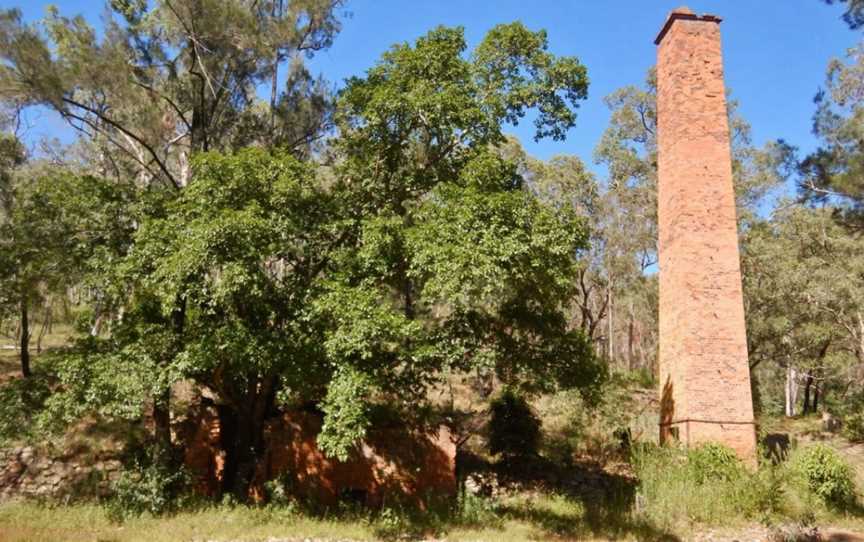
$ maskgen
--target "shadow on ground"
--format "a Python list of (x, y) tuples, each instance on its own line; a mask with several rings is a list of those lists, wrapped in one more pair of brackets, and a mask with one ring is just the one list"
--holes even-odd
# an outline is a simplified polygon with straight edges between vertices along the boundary
[[(630, 537), (642, 541), (680, 541), (678, 537), (661, 529), (635, 514), (637, 480), (623, 469), (619, 472), (610, 471), (593, 462), (582, 462), (564, 466), (540, 457), (515, 461), (504, 461), (493, 465), (474, 464), (474, 468), (485, 469), (494, 474), (503, 491), (526, 495), (521, 499), (508, 499), (497, 509), (503, 516), (527, 523), (551, 536), (577, 539), (589, 536), (616, 539)], [(551, 499), (532, 498), (532, 495), (555, 496)]]

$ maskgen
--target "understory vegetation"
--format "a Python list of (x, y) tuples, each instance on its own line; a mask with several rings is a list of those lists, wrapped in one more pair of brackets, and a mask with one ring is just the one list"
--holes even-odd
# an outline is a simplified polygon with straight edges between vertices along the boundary
[[(374, 510), (349, 502), (333, 508), (296, 498), (272, 483), (267, 505), (248, 505), (227, 496), (218, 504), (183, 491), (182, 472), (166, 472), (151, 464), (129, 468), (107, 497), (69, 505), (50, 500), (41, 502), (12, 502), (0, 505), (0, 522), (5, 539), (34, 541), (94, 537), (107, 540), (244, 539), (257, 537), (312, 537), (365, 540), (444, 537), (448, 540), (502, 539), (515, 541), (551, 537), (628, 540), (686, 540), (693, 532), (712, 527), (720, 532), (757, 528), (760, 536), (773, 536), (772, 540), (804, 540), (824, 525), (855, 530), (864, 527), (861, 492), (864, 469), (864, 447), (852, 445), (840, 435), (822, 431), (818, 417), (801, 418), (782, 428), (796, 437), (779, 459), (763, 447), (758, 470), (743, 464), (729, 448), (710, 444), (688, 450), (651, 443), (651, 438), (626, 439), (619, 424), (635, 428), (656, 418), (656, 407), (651, 406), (653, 390), (640, 387), (639, 375), (616, 375), (608, 386), (608, 399), (587, 408), (578, 393), (561, 392), (527, 403), (512, 400), (506, 390), (493, 403), (487, 432), (463, 450), (459, 495), (455, 501), (440, 502), (423, 511), (394, 501)], [(523, 438), (525, 424), (539, 424), (535, 448)], [(778, 418), (769, 429), (775, 431), (787, 422)], [(500, 416), (513, 424), (500, 424)], [(512, 443), (502, 450), (500, 441)], [(151, 533), (157, 524), (161, 534)]]

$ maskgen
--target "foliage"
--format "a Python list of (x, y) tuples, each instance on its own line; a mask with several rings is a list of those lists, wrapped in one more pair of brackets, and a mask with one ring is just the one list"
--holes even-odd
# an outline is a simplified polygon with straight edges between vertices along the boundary
[(842, 16), (843, 21), (853, 30), (860, 29), (864, 24), (864, 1), (860, 0), (824, 0), (824, 2), (830, 5), (834, 4), (845, 5), (846, 10)]
[(846, 508), (853, 504), (856, 497), (856, 492), (854, 482), (854, 473), (851, 468), (835, 450), (823, 444), (814, 444), (803, 449), (793, 457), (791, 461), (793, 470), (802, 480), (808, 489), (826, 504), (841, 508)]
[(843, 418), (843, 435), (852, 442), (860, 442), (864, 441), (864, 413), (858, 411)]
[(506, 459), (530, 457), (536, 455), (539, 446), (541, 421), (532, 410), (525, 398), (508, 388), (504, 390), (491, 402), (490, 407), (489, 435), (488, 440), (489, 452), (494, 455), (500, 454)]
[(864, 442), (864, 390), (844, 398), (839, 412), (842, 422), (842, 432), (845, 437), (853, 442)]
[[(21, 323), (29, 324), (29, 312), (52, 296), (62, 297), (73, 287), (87, 286), (87, 276), (99, 270), (111, 270), (128, 243), (132, 228), (131, 218), (126, 212), (135, 191), (128, 183), (112, 183), (96, 177), (76, 174), (56, 168), (19, 168), (6, 188), (3, 213), (0, 223), (0, 313), (16, 312)], [(22, 371), (25, 377), (30, 373), (26, 349), (21, 349)], [(22, 333), (21, 341), (29, 345), (29, 333)], [(95, 304), (99, 311), (99, 300)]]
[(37, 368), (29, 379), (14, 379), (0, 386), (0, 449), (17, 441), (39, 435), (36, 425), (36, 419), (44, 407), (45, 402), (51, 395), (51, 388), (52, 378), (46, 362), (44, 367)]
[[(328, 246), (334, 242), (326, 229), (331, 199), (323, 192), (312, 170), (284, 152), (272, 154), (262, 150), (247, 150), (236, 155), (202, 154), (196, 160), (196, 180), (176, 198), (154, 207), (142, 216), (130, 250), (112, 276), (125, 310), (122, 321), (115, 324), (109, 339), (83, 343), (73, 356), (68, 356), (60, 374), (64, 388), (57, 401), (115, 416), (140, 416), (147, 401), (155, 398), (158, 407), (166, 410), (171, 384), (186, 378), (210, 389), (223, 401), (240, 432), (227, 452), (230, 469), (243, 469), (252, 462), (260, 441), (263, 418), (270, 410), (276, 387), (313, 390), (324, 385), (328, 372), (318, 345), (321, 341), (316, 324), (306, 312), (319, 270), (329, 255)], [(234, 490), (249, 482), (242, 473)]]
[(328, 358), (337, 365), (366, 375), (377, 396), (399, 404), (424, 404), (428, 389), (446, 374), (493, 370), (505, 383), (529, 390), (574, 387), (590, 392), (604, 375), (583, 335), (569, 327), (562, 310), (587, 234), (579, 211), (551, 206), (527, 190), (517, 166), (490, 146), (504, 142), (500, 123), (518, 120), (529, 107), (539, 109), (538, 135), (562, 136), (576, 119), (568, 108), (585, 94), (584, 68), (574, 59), (557, 59), (546, 52), (545, 35), (514, 24), (494, 28), (471, 56), (466, 56), (463, 29), (436, 28), (412, 45), (396, 45), (363, 77), (351, 78), (339, 96), (336, 115), (341, 134), (334, 144), (343, 161), (336, 165), (334, 192), (346, 205), (348, 242), (333, 253), (334, 265), (313, 313), (326, 324), (324, 344)]
[(347, 460), (350, 451), (365, 435), (370, 423), (368, 405), (367, 401), (371, 391), (370, 380), (366, 375), (350, 369), (346, 369), (336, 374), (329, 384), (327, 394), (321, 404), (325, 417), (325, 422), (317, 441), (318, 445), (325, 454), (343, 461)]
[(138, 464), (121, 472), (119, 477), (111, 484), (112, 496), (107, 502), (108, 516), (116, 521), (120, 521), (146, 514), (157, 516), (176, 509), (178, 497), (183, 490), (187, 480), (185, 473), (181, 470), (170, 469), (158, 463)]
[(734, 451), (724, 445), (713, 443), (706, 443), (687, 451), (687, 465), (692, 471), (693, 478), (699, 485), (715, 481), (734, 481), (743, 475), (743, 466)]
[(566, 467), (574, 458), (588, 456), (600, 464), (629, 458), (629, 448), (632, 443), (649, 438), (657, 432), (656, 414), (650, 405), (657, 393), (652, 389), (643, 389), (639, 381), (641, 373), (628, 373), (612, 372), (602, 386), (595, 402), (587, 402), (581, 394), (566, 390), (540, 397), (535, 402), (537, 412), (543, 423), (542, 453), (544, 457)]
[[(193, 152), (221, 149), (226, 150), (258, 143), (285, 146), (303, 154), (319, 136), (329, 114), (322, 85), (313, 81), (302, 65), (301, 57), (329, 47), (340, 26), (337, 14), (340, 0), (267, 1), (229, 0), (178, 0), (152, 3), (128, 0), (110, 1), (104, 32), (97, 33), (82, 17), (64, 17), (53, 7), (44, 20), (30, 24), (24, 22), (20, 10), (10, 8), (0, 13), (0, 46), (3, 62), (0, 78), (4, 102), (50, 107), (88, 140), (91, 161), (120, 178), (135, 178), (143, 184), (181, 188), (191, 179), (189, 159)], [(272, 79), (269, 108), (256, 98), (255, 87)], [(276, 89), (279, 67), (292, 58), (284, 93)]]
[(829, 63), (826, 79), (826, 89), (816, 96), (817, 109), (813, 119), (814, 131), (822, 143), (818, 149), (804, 158), (800, 165), (800, 188), (805, 198), (817, 202), (830, 202), (858, 214), (864, 198), (864, 186), (861, 181), (864, 161), (864, 150), (861, 145), (862, 123), (864, 116), (864, 104), (861, 99), (861, 90), (864, 86), (864, 47), (860, 44), (847, 52), (847, 63), (835, 58)]
[(763, 404), (780, 402), (773, 398), (784, 393), (769, 385), (786, 380), (783, 372), (795, 369), (816, 379), (823, 396), (832, 388), (842, 390), (859, 379), (857, 369), (864, 355), (861, 348), (862, 330), (858, 323), (864, 293), (860, 279), (864, 274), (861, 239), (835, 220), (831, 208), (814, 209), (793, 205), (775, 213), (773, 220), (756, 223), (744, 237), (742, 264), (751, 366), (759, 377)]
[(55, 391), (44, 402), (43, 408), (34, 413), (38, 428), (47, 431), (61, 431), (69, 425), (89, 414), (97, 414), (105, 419), (136, 420), (153, 397), (165, 389), (167, 384), (154, 361), (147, 353), (131, 345), (114, 352), (111, 342), (100, 339), (88, 338), (80, 341), (73, 348), (51, 355), (54, 359), (52, 373), (62, 386), (62, 391)]

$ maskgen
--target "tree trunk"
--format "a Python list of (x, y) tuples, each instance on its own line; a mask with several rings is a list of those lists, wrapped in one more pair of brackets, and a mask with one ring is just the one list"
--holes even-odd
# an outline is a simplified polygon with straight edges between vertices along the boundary
[(812, 410), (814, 413), (818, 413), (818, 405), (819, 401), (820, 389), (818, 383), (814, 386), (813, 393), (813, 399)]
[(26, 295), (21, 299), (20, 310), (20, 360), (22, 376), (25, 378), (31, 377), (30, 356), (29, 352), (30, 332), (29, 327), (28, 300)]
[(635, 354), (635, 320), (633, 312), (632, 301), (630, 307), (628, 330), (628, 348), (627, 361), (629, 370), (633, 371), (636, 367), (634, 366)]
[(154, 399), (152, 415), (154, 423), (154, 436), (156, 443), (156, 454), (162, 457), (167, 457), (167, 453), (171, 450), (170, 413), (170, 389), (166, 389), (156, 397)]
[(795, 411), (797, 404), (798, 389), (799, 385), (798, 381), (797, 370), (791, 364), (787, 366), (787, 368), (785, 391), (785, 414), (787, 417), (791, 417), (795, 416)]
[(813, 383), (813, 379), (812, 374), (808, 372), (806, 375), (804, 393), (804, 401), (803, 405), (802, 414), (805, 415), (811, 413), (810, 394)]
[(231, 406), (224, 406), (219, 409), (220, 422), (222, 430), (221, 439), (223, 448), (226, 452), (223, 483), (223, 492), (229, 492), (242, 501), (247, 500), (259, 458), (264, 451), (264, 428), (265, 422), (273, 407), (275, 378), (270, 376), (262, 378), (251, 378), (243, 401)]
[(40, 354), (42, 350), (42, 341), (45, 335), (49, 331), (51, 327), (53, 308), (53, 301), (47, 305), (47, 310), (46, 310), (40, 331), (37, 337), (37, 341), (36, 346), (37, 354)]
[[(157, 393), (153, 400), (154, 437), (156, 442), (156, 450), (159, 460), (168, 463), (171, 457), (168, 452), (172, 450), (170, 421), (171, 387)], [(174, 343), (172, 356), (176, 357), (181, 351), (183, 346), (183, 337), (185, 326), (186, 305), (184, 300), (177, 298), (171, 316), (171, 325)], [(170, 363), (170, 359), (165, 362)]]
[(95, 307), (94, 312), (96, 316), (93, 323), (91, 327), (90, 334), (93, 337), (97, 337), (101, 331), (102, 320), (102, 316), (100, 305), (97, 303)]
[[(280, 52), (277, 48), (274, 52), (274, 61), (272, 78), (271, 82), (270, 117), (270, 134), (268, 134), (268, 140), (272, 145), (275, 130), (276, 110), (278, 91), (278, 78), (280, 58)], [(279, 2), (274, 1), (272, 11), (272, 16), (274, 20), (281, 18), (282, 10), (282, 0), (277, 1)]]
[(614, 344), (613, 335), (614, 331), (613, 312), (612, 281), (610, 280), (607, 290), (608, 321), (608, 341), (607, 339), (608, 348), (607, 353), (609, 366), (614, 363)]

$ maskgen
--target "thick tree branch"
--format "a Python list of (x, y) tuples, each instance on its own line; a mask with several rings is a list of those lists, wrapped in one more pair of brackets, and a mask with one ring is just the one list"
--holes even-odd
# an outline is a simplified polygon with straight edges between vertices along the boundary
[(181, 187), (173, 176), (165, 163), (161, 160), (156, 152), (151, 145), (138, 135), (122, 126), (121, 124), (102, 113), (86, 105), (66, 97), (61, 98), (64, 103), (78, 108), (97, 116), (102, 121), (129, 137), (145, 148), (159, 167), (163, 174), (169, 179), (176, 189), (180, 189)]

